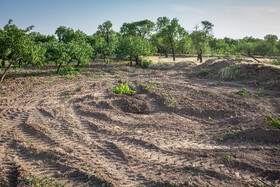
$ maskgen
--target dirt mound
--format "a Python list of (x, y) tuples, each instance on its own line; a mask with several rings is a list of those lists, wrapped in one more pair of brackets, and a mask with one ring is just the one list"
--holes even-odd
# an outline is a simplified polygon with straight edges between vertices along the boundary
[(236, 66), (240, 67), (240, 69), (238, 75), (233, 79), (241, 81), (239, 80), (241, 80), (250, 84), (253, 84), (258, 87), (262, 87), (280, 90), (280, 67), (273, 66), (264, 64), (261, 64), (243, 61), (241, 63), (234, 60), (209, 59), (211, 60), (208, 60), (204, 63), (193, 68), (193, 75), (195, 76), (199, 75), (201, 70), (203, 69), (207, 69), (208, 73), (203, 77), (215, 78), (219, 77), (218, 76), (219, 71), (224, 68), (232, 66)]
[(232, 60), (216, 59), (210, 59), (201, 64), (195, 67), (194, 66), (194, 71), (198, 73), (202, 68), (205, 68), (210, 70), (211, 74), (215, 74), (218, 75), (216, 74), (220, 71), (219, 70), (232, 65), (236, 65), (237, 64), (236, 61)]
[(243, 131), (240, 132), (236, 134), (236, 138), (240, 138), (240, 139), (253, 141), (259, 143), (275, 144), (279, 144), (280, 142), (280, 130), (272, 129), (268, 129), (259, 128), (255, 129), (250, 129)]
[(268, 65), (260, 64), (241, 64), (241, 77), (243, 77), (257, 81), (257, 83), (264, 84), (275, 84), (275, 86), (280, 86), (280, 68), (278, 67)]
[(115, 101), (114, 100), (114, 105), (121, 109), (124, 112), (140, 114), (146, 114), (153, 111), (153, 108), (150, 102), (145, 99), (145, 95), (137, 95), (129, 96), (123, 95), (125, 96), (121, 96), (121, 98)]

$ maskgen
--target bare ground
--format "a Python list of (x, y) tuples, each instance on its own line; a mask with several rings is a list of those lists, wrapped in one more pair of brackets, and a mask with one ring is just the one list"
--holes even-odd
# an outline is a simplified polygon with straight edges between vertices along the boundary
[[(88, 68), (88, 71), (74, 76), (40, 76), (11, 78), (0, 85), (0, 138), (0, 186), (28, 186), (32, 184), (29, 179), (33, 176), (40, 178), (48, 177), (53, 185), (66, 184), (66, 186), (169, 186), (265, 186), (280, 185), (280, 131), (268, 128), (264, 115), (280, 116), (280, 94), (278, 82), (264, 90), (269, 97), (260, 97), (256, 95), (264, 81), (243, 68), (246, 73), (251, 75), (250, 79), (244, 77), (234, 81), (223, 81), (211, 76), (206, 80), (197, 76), (200, 66), (180, 64), (168, 69), (142, 69), (118, 64), (104, 65), (97, 63)], [(129, 82), (130, 87), (137, 91), (133, 96), (112, 94), (113, 87), (125, 81)], [(256, 96), (243, 97), (230, 92), (239, 91), (243, 87)], [(213, 61), (200, 65), (213, 68), (214, 75), (217, 67)], [(144, 89), (148, 86), (155, 86), (150, 89)], [(276, 76), (272, 73), (270, 79)]]

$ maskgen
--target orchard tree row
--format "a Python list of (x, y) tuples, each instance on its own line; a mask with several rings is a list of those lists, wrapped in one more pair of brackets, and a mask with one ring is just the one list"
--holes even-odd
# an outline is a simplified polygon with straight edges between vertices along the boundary
[(111, 22), (107, 21), (97, 27), (97, 32), (92, 35), (88, 35), (81, 31), (61, 26), (57, 28), (54, 35), (43, 35), (37, 32), (31, 32), (33, 25), (25, 29), (21, 29), (14, 25), (11, 19), (0, 31), (0, 64), (2, 71), (0, 81), (2, 82), (9, 69), (14, 66), (17, 67), (26, 65), (43, 66), (51, 63), (57, 65), (57, 74), (64, 63), (68, 66), (71, 63), (75, 62), (77, 66), (89, 63), (92, 59), (101, 58), (105, 61), (109, 56), (113, 56), (118, 59), (129, 59), (131, 65), (134, 60), (138, 66), (140, 58), (138, 57), (151, 55), (155, 53), (159, 53), (167, 57), (171, 53), (175, 62), (175, 54), (196, 54), (201, 63), (203, 54), (222, 55), (236, 55), (240, 54), (249, 56), (256, 55), (280, 55), (280, 41), (276, 35), (268, 35), (261, 39), (247, 37), (237, 40), (228, 38), (220, 39), (215, 38), (212, 34), (213, 24), (208, 21), (202, 21), (200, 26), (196, 25), (194, 31), (189, 33), (180, 25), (178, 19), (170, 19), (166, 17), (159, 17), (155, 23), (149, 20), (145, 20), (129, 23), (124, 23), (119, 32), (113, 31)]

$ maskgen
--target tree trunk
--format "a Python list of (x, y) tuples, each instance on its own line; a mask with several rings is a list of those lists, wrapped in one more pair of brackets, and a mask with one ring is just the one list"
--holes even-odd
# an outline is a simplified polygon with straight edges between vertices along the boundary
[(58, 74), (63, 62), (61, 62), (58, 67), (56, 73)]
[(260, 62), (260, 61), (254, 57), (254, 56), (249, 53), (247, 54), (249, 55), (242, 54), (243, 56), (247, 56), (252, 58), (258, 62), (259, 64)]
[(11, 61), (10, 63), (1, 76), (0, 82), (4, 82), (3, 81), (8, 71), (12, 66), (13, 62)]
[(200, 52), (198, 54), (197, 60), (199, 60), (201, 64), (202, 62), (202, 49), (200, 49)]
[(175, 52), (174, 48), (172, 48), (173, 60), (174, 62), (175, 60)]
[(132, 58), (130, 58), (130, 64), (132, 67)]
[(168, 58), (168, 54), (166, 50), (164, 53), (166, 58)]
[(139, 60), (137, 56), (136, 61), (136, 65), (140, 64), (139, 63)]
[(106, 62), (106, 55), (104, 55), (103, 58), (104, 58), (104, 62)]

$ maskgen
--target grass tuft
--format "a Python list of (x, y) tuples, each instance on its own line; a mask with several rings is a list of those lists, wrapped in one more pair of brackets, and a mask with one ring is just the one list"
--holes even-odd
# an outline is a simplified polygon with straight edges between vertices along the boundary
[(240, 71), (240, 66), (234, 65), (233, 66), (229, 66), (220, 70), (218, 73), (218, 76), (223, 79), (234, 79), (239, 75)]

